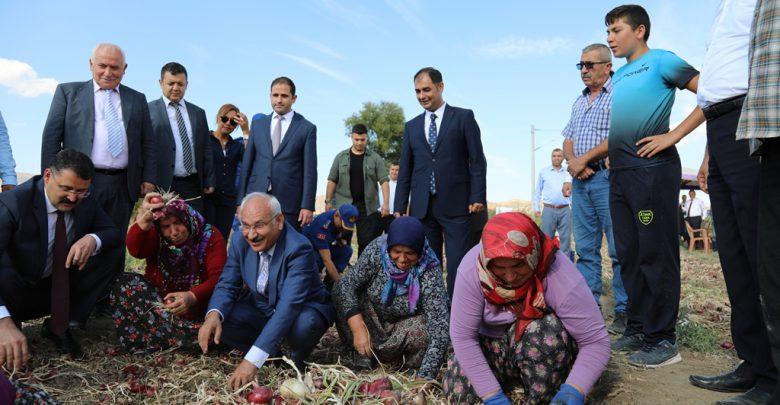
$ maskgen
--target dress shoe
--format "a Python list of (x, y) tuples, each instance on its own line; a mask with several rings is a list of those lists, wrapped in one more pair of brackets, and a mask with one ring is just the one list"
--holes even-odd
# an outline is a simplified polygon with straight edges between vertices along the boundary
[(716, 402), (715, 405), (765, 405), (770, 404), (771, 393), (757, 386), (745, 392), (730, 398)]
[(736, 369), (726, 373), (714, 376), (703, 376), (693, 375), (689, 376), (689, 381), (694, 385), (698, 387), (714, 391), (725, 392), (744, 392), (750, 390), (755, 384), (757, 380), (756, 378), (749, 378), (739, 375), (736, 370)]
[(55, 335), (49, 328), (49, 319), (45, 320), (41, 330), (41, 336), (53, 342), (58, 349), (65, 354), (68, 354), (73, 360), (82, 360), (86, 359), (86, 355), (77, 341), (72, 335), (69, 328), (66, 330), (62, 336)]

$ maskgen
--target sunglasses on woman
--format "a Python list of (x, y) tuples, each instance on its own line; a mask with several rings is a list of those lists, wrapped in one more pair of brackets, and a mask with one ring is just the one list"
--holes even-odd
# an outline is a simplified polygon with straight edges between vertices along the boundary
[(237, 121), (233, 118), (230, 118), (226, 115), (224, 115), (220, 117), (221, 122), (224, 123), (228, 123), (229, 120), (230, 124), (234, 126), (237, 125)]

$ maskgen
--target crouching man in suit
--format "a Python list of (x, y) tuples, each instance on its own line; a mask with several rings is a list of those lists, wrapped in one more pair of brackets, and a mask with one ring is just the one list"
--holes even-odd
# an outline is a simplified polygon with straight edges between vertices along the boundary
[(108, 264), (116, 262), (123, 236), (89, 191), (95, 168), (89, 157), (73, 149), (65, 149), (57, 153), (51, 166), (45, 169), (43, 175), (36, 176), (14, 189), (0, 194), (0, 333), (0, 366), (19, 368), (30, 358), (26, 339), (20, 330), (21, 322), (49, 315), (42, 328), (43, 336), (53, 341), (57, 348), (78, 360), (85, 357), (79, 344), (70, 333), (71, 325), (83, 326), (95, 304), (112, 279), (113, 271)]
[(242, 235), (234, 234), (230, 244), (227, 262), (209, 304), (205, 320), (199, 331), (199, 345), (206, 354), (211, 340), (244, 351), (246, 355), (229, 379), (230, 389), (237, 389), (254, 379), (256, 372), (270, 356), (277, 356), (281, 339), (286, 339), (292, 350), (292, 359), (299, 369), (334, 320), (334, 314), (329, 294), (321, 282), (312, 246), (307, 239), (286, 222), (279, 201), (271, 195), (254, 192), (244, 196), (239, 209)]

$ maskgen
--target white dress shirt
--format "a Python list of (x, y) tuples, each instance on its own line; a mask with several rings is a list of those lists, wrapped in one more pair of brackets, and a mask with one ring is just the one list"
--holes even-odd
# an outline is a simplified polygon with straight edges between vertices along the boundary
[[(47, 213), (48, 238), (47, 241), (47, 253), (46, 264), (41, 278), (49, 277), (52, 273), (53, 259), (53, 251), (55, 238), (57, 215), (58, 210), (50, 201), (44, 188), (44, 196)], [(65, 212), (64, 217), (68, 244), (73, 243), (73, 220), (71, 212)], [(101, 246), (101, 241), (97, 234), (87, 234), (94, 238), (96, 243), (96, 249), (93, 256), (99, 253)], [(0, 319), (10, 316), (6, 306), (0, 306)]]
[(436, 118), (435, 122), (437, 129), (437, 139), (441, 134), (441, 124), (443, 120), (446, 103), (443, 103), (437, 110), (433, 112), (426, 110), (424, 120), (424, 132), (426, 141), (429, 141), (429, 131), (431, 120), (431, 114), (436, 114)]
[(186, 103), (183, 99), (179, 101), (179, 107), (185, 126), (190, 143), (191, 149), (190, 151), (193, 164), (193, 171), (189, 174), (184, 166), (183, 149), (176, 114), (176, 108), (169, 103), (172, 101), (163, 96), (164, 101), (171, 128), (176, 149), (175, 154), (174, 177), (185, 177), (191, 174), (197, 173), (195, 166), (195, 157), (194, 150), (195, 146), (191, 124), (187, 110)]
[(684, 207), (685, 216), (688, 218), (693, 217), (702, 217), (702, 219), (707, 218), (707, 211), (705, 206), (704, 201), (698, 198), (694, 198), (687, 201)]
[[(283, 140), (290, 125), (295, 111), (291, 110), (282, 116), (283, 118), (281, 125), (281, 130), (280, 145)], [(275, 112), (272, 115), (270, 130), (270, 134), (272, 135), (275, 126), (278, 118), (280, 115)]]
[[(127, 168), (128, 162), (128, 145), (126, 133), (124, 125), (122, 125), (122, 132), (123, 148), (121, 153), (117, 157), (113, 157), (109, 151), (108, 146), (108, 132), (104, 110), (104, 106), (108, 101), (107, 97), (109, 93), (101, 90), (98, 84), (93, 79), (94, 103), (94, 133), (92, 149), (90, 156), (95, 167), (101, 169), (123, 169)], [(120, 120), (124, 123), (121, 105), (121, 98), (119, 92), (119, 86), (116, 87), (115, 92), (112, 96), (113, 105), (117, 113)]]
[[(389, 187), (389, 205), (388, 207), (390, 212), (392, 213), (394, 209), (394, 201), (397, 182), (398, 181), (390, 180), (388, 181)], [(377, 210), (381, 212), (381, 206), (383, 203), (384, 199), (381, 186), (380, 184), (379, 191), (379, 200), (380, 206)]]
[(755, 10), (756, 0), (722, 0), (710, 31), (709, 41), (699, 81), (697, 96), (697, 104), (703, 108), (731, 98), (746, 94), (748, 89), (749, 60), (748, 55), (751, 28)]

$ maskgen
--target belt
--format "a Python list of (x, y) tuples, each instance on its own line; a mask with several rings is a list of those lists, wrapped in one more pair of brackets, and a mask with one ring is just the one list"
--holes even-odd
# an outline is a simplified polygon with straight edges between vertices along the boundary
[(94, 168), (95, 172), (98, 173), (106, 175), (116, 175), (123, 174), (127, 172), (127, 169), (110, 169)]
[(702, 110), (704, 114), (707, 121), (712, 120), (731, 112), (742, 107), (746, 95), (740, 95), (711, 105), (704, 108)]
[(595, 172), (597, 172), (601, 170), (606, 170), (607, 168), (604, 160), (603, 159), (596, 162), (592, 162), (587, 164), (587, 167), (594, 171)]
[(185, 176), (175, 176), (173, 177), (177, 180), (187, 180), (192, 179), (197, 177), (197, 173), (195, 173)]
[(544, 207), (556, 209), (559, 209), (569, 207), (569, 204), (559, 205), (555, 205), (544, 203)]

